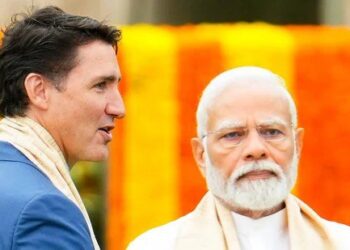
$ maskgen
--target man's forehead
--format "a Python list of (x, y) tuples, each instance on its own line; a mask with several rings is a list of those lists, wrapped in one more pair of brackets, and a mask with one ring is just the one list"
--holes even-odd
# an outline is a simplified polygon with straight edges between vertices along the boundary
[[(214, 129), (215, 131), (220, 130), (235, 128), (245, 128), (249, 126), (249, 120), (244, 118), (238, 119), (240, 118), (229, 118), (227, 119), (218, 120), (215, 122)], [(255, 119), (251, 122), (257, 127), (262, 126), (279, 126), (288, 127), (289, 123), (288, 121), (283, 118), (279, 116), (275, 116), (271, 115), (272, 116), (267, 116)]]
[(221, 109), (225, 106), (236, 105), (234, 106), (250, 105), (250, 104), (254, 105), (259, 101), (263, 103), (276, 102), (280, 102), (281, 105), (288, 104), (288, 94), (284, 87), (274, 84), (276, 83), (266, 82), (262, 82), (246, 83), (236, 83), (228, 85), (221, 91), (215, 96), (213, 96), (209, 109), (213, 109), (216, 108)]
[[(104, 80), (116, 82), (119, 82), (121, 78), (121, 74), (117, 58), (116, 58), (113, 46), (102, 41), (96, 40), (86, 44), (77, 47), (77, 54), (75, 58), (75, 65), (72, 69), (67, 75), (82, 75), (91, 80)], [(97, 64), (100, 67), (96, 67)]]
[(251, 86), (244, 88), (238, 88), (232, 87), (224, 91), (216, 99), (208, 110), (208, 129), (213, 130), (217, 130), (229, 127), (244, 127), (253, 122), (255, 126), (274, 125), (286, 126), (291, 123), (291, 114), (288, 100), (285, 94), (279, 90), (273, 89), (272, 90), (266, 86), (255, 88)]
[(283, 95), (283, 90), (285, 90), (284, 86), (282, 85), (274, 79), (265, 79), (253, 78), (251, 79), (236, 79), (232, 80), (230, 84), (227, 84), (227, 86), (222, 93), (223, 94), (228, 91), (233, 90), (237, 92), (238, 91), (251, 91), (265, 93), (274, 93), (278, 94)]

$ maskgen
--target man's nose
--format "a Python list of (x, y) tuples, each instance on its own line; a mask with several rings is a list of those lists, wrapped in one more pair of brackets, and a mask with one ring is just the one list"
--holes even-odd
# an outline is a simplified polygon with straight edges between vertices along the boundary
[(117, 89), (118, 90), (114, 90), (113, 94), (112, 94), (109, 96), (105, 111), (107, 114), (112, 116), (115, 118), (119, 119), (124, 117), (125, 115), (125, 107), (124, 102), (119, 90)]
[(256, 131), (251, 131), (248, 135), (244, 144), (244, 159), (248, 161), (253, 161), (266, 159), (267, 157), (267, 149), (265, 144), (263, 138), (260, 137), (259, 133), (255, 130)]

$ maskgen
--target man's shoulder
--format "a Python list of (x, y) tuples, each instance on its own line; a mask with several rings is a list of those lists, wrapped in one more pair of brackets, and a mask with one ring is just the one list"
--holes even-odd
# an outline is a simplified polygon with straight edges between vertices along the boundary
[(56, 189), (47, 176), (42, 173), (35, 165), (20, 152), (12, 146), (3, 142), (0, 142), (1, 149), (0, 150), (0, 197), (3, 202), (0, 202), (0, 210), (8, 207), (15, 208), (22, 205), (30, 200), (36, 195), (46, 193), (52, 193), (63, 194)]
[(332, 221), (324, 220), (327, 230), (336, 245), (335, 249), (342, 250), (349, 250), (350, 248), (350, 226)]
[[(345, 234), (349, 236), (350, 234), (350, 226), (326, 219), (317, 214), (317, 213), (305, 203), (298, 198), (292, 195), (291, 194), (289, 199), (293, 201), (293, 202), (296, 201), (297, 203), (305, 213), (313, 214), (313, 216), (321, 220), (327, 231), (333, 235), (336, 235), (341, 236)], [(350, 237), (348, 237), (349, 239), (350, 241)]]
[(163, 250), (171, 250), (175, 248), (176, 238), (181, 227), (181, 226), (191, 214), (188, 214), (176, 220), (170, 222), (166, 224), (149, 230), (139, 236), (130, 243), (127, 249), (130, 250), (158, 250), (156, 249)]
[[(83, 216), (78, 207), (53, 185), (51, 181), (31, 162), (21, 153), (12, 146), (6, 143), (0, 142), (0, 213), (2, 216), (0, 231), (0, 249), (10, 249), (17, 244), (21, 244), (29, 249), (41, 249), (41, 246), (36, 246), (37, 242), (46, 242), (47, 249), (53, 249), (52, 237), (46, 237), (49, 235), (61, 236), (62, 239), (66, 238), (65, 242), (59, 242), (56, 244), (66, 244), (66, 242), (73, 242), (82, 245), (77, 241), (86, 242), (85, 246), (91, 243), (89, 232)], [(73, 237), (79, 240), (68, 240), (67, 238)], [(87, 246), (86, 249), (92, 249)]]
[(341, 237), (342, 238), (346, 236), (346, 239), (347, 237), (350, 244), (350, 226), (336, 222), (323, 219), (327, 227), (329, 232), (330, 232), (337, 237)]
[[(16, 249), (21, 246), (26, 246), (26, 249), (40, 249), (44, 246), (45, 249), (57, 249), (54, 247), (62, 246), (73, 247), (74, 245), (79, 246), (84, 245), (84, 248), (75, 248), (78, 249), (92, 249), (90, 234), (82, 214), (77, 206), (60, 192), (52, 191), (43, 191), (29, 194), (23, 192), (19, 194), (11, 199), (5, 199), (0, 202), (0, 212), (2, 216), (0, 231), (0, 249)], [(54, 234), (56, 242), (51, 241)]]
[(93, 249), (89, 231), (82, 214), (76, 205), (63, 195), (55, 192), (45, 192), (34, 196), (13, 216), (11, 220), (6, 219), (6, 229), (0, 229), (0, 235), (1, 241), (0, 246), (3, 244), (4, 249), (15, 249), (23, 247), (27, 249)]
[(0, 214), (7, 214), (8, 216), (3, 216), (10, 224), (10, 220), (15, 220), (20, 212), (30, 203), (41, 197), (45, 197), (49, 199), (50, 195), (64, 196), (40, 170), (21, 153), (11, 145), (0, 141), (1, 150), (0, 148)]

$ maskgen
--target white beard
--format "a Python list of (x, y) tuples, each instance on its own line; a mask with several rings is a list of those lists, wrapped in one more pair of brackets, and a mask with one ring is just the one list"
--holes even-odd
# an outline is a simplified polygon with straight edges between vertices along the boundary
[[(283, 172), (281, 167), (273, 162), (264, 160), (243, 165), (232, 173), (228, 178), (225, 178), (219, 169), (212, 164), (206, 152), (206, 180), (208, 188), (213, 194), (221, 199), (229, 205), (234, 208), (256, 211), (262, 211), (271, 209), (282, 203), (287, 197), (295, 183), (297, 175), (298, 158), (295, 152), (287, 172)], [(237, 182), (238, 178), (253, 170), (265, 170), (272, 171), (276, 176), (265, 179), (254, 180), (244, 179), (244, 177)]]

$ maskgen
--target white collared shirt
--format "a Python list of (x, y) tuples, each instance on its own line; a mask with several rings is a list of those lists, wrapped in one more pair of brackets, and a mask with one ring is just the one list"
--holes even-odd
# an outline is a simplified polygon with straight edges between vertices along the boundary
[(276, 213), (268, 216), (257, 219), (254, 219), (232, 212), (233, 217), (237, 232), (237, 236), (240, 242), (241, 250), (289, 250), (290, 248), (287, 219), (286, 209), (282, 209)]

